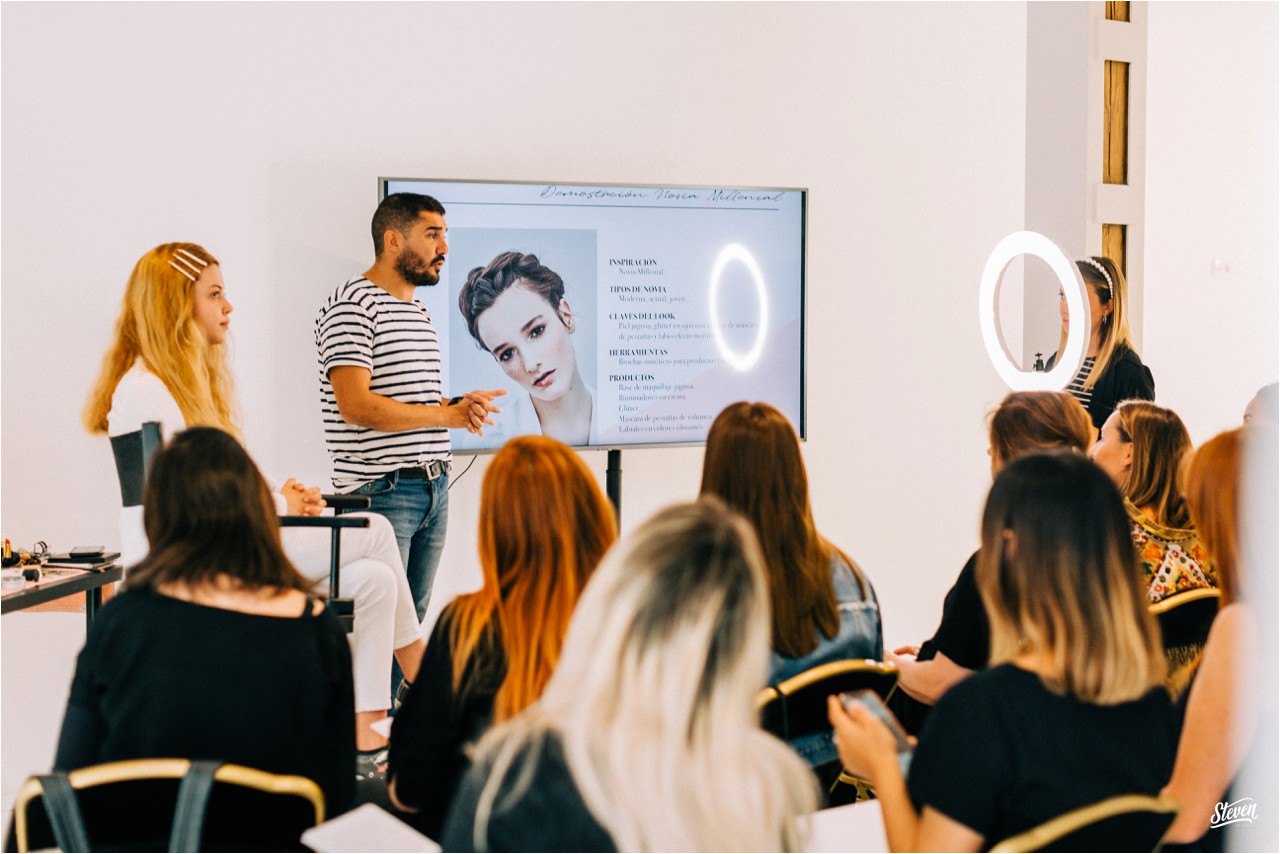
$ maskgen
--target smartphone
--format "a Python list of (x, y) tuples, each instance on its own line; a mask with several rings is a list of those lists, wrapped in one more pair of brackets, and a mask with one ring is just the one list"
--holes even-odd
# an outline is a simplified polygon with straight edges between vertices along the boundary
[(76, 559), (93, 558), (102, 556), (104, 552), (104, 546), (75, 546), (69, 553), (70, 559)]
[(913, 748), (907, 735), (896, 718), (874, 691), (867, 689), (852, 692), (844, 692), (839, 695), (842, 704), (847, 711), (857, 704), (870, 712), (884, 723), (894, 737), (899, 765), (905, 780), (907, 776), (913, 754)]

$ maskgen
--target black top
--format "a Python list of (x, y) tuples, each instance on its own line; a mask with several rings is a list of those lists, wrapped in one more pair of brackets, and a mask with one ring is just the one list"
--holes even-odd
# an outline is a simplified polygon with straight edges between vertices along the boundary
[(496, 637), (491, 634), (482, 637), (469, 661), (461, 690), (456, 696), (453, 687), (453, 649), (450, 636), (455, 617), (454, 602), (443, 610), (430, 636), (417, 678), (393, 721), (388, 762), (388, 780), (394, 781), (397, 800), (406, 806), (419, 809), (416, 813), (401, 813), (401, 817), (432, 839), (438, 839), (451, 798), (470, 762), (463, 750), (482, 736), (492, 724), (495, 695), (506, 673), (505, 653)]
[(975, 552), (964, 565), (955, 583), (946, 596), (940, 624), (933, 637), (921, 646), (918, 660), (932, 660), (939, 651), (957, 664), (971, 670), (978, 670), (985, 667), (989, 659), (990, 626), (976, 583), (976, 566), (979, 552)]
[(274, 773), (302, 775), (315, 781), (324, 792), (328, 816), (349, 809), (354, 797), (355, 740), (352, 665), (346, 637), (338, 621), (326, 611), (312, 615), (313, 600), (308, 599), (306, 613), (296, 618), (257, 615), (191, 603), (146, 590), (124, 591), (107, 603), (94, 622), (79, 657), (54, 765), (60, 771), (119, 760), (169, 757), (218, 760)]
[[(955, 663), (970, 670), (979, 670), (985, 667), (989, 658), (989, 622), (976, 584), (976, 565), (979, 552), (975, 552), (967, 561), (953, 586), (946, 596), (940, 623), (933, 637), (921, 645), (917, 661), (932, 661), (940, 651)], [(932, 707), (899, 690), (891, 694), (888, 705), (908, 733), (917, 734), (921, 731)]]
[(1071, 810), (1120, 794), (1157, 795), (1171, 775), (1176, 749), (1174, 710), (1166, 690), (1158, 686), (1138, 700), (1111, 706), (1097, 706), (1050, 691), (1038, 676), (1007, 663), (974, 675), (952, 688), (939, 702), (922, 731), (910, 770), (909, 791), (918, 808), (931, 807), (985, 837), (982, 851), (1003, 840)]
[[(473, 835), (477, 804), (490, 770), (488, 764), (473, 766), (464, 778), (448, 815), (441, 841), (444, 851), (604, 852), (617, 850), (614, 840), (589, 812), (567, 767), (561, 743), (557, 736), (549, 735), (527, 748), (515, 759), (500, 788), (486, 828), (485, 847)], [(532, 776), (517, 801), (506, 800), (530, 759), (536, 763)]]
[[(1100, 429), (1120, 401), (1131, 399), (1140, 399), (1153, 401), (1155, 397), (1155, 386), (1152, 372), (1129, 346), (1122, 344), (1115, 349), (1109, 362), (1103, 369), (1092, 389), (1092, 395), (1086, 408), (1096, 429)], [(1046, 363), (1046, 370), (1051, 370), (1058, 356), (1055, 352)]]

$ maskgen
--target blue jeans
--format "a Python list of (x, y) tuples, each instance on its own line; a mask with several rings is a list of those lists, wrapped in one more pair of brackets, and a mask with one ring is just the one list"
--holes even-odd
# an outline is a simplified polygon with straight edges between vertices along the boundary
[(386, 517), (394, 530), (419, 620), (424, 618), (431, 593), (435, 573), (443, 550), (447, 528), (449, 475), (446, 471), (434, 480), (400, 478), (396, 471), (356, 488), (353, 493), (369, 496), (371, 503), (370, 510)]
[[(357, 494), (367, 495), (371, 502), (370, 510), (386, 517), (394, 530), (419, 622), (424, 618), (430, 597), (436, 570), (443, 550), (447, 528), (449, 475), (446, 471), (434, 480), (400, 478), (398, 472), (392, 472), (353, 490)], [(403, 676), (399, 663), (393, 660), (391, 687), (393, 695)]]

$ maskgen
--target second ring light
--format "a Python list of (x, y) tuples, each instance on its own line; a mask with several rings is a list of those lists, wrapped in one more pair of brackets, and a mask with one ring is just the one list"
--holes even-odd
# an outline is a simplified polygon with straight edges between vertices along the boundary
[[(981, 279), (979, 299), (979, 318), (982, 337), (992, 364), (1012, 391), (1057, 391), (1066, 387), (1084, 361), (1089, 312), (1084, 281), (1075, 263), (1056, 243), (1038, 232), (1019, 231), (1008, 235), (996, 244), (987, 261)], [(1052, 370), (1046, 372), (1024, 371), (1014, 364), (996, 317), (998, 295), (1005, 271), (1012, 260), (1021, 255), (1032, 255), (1044, 261), (1053, 271), (1061, 285), (1068, 307), (1068, 331), (1066, 344)]]

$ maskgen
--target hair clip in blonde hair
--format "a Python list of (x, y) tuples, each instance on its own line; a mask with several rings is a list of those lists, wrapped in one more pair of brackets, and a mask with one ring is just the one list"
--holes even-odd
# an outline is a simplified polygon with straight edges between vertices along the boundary
[(1091, 257), (1082, 258), (1082, 262), (1087, 264), (1098, 271), (1108, 286), (1109, 292), (1109, 299), (1114, 299), (1114, 284), (1109, 274), (1103, 265)]
[(208, 266), (208, 262), (200, 258), (187, 250), (179, 248), (168, 262), (169, 265), (182, 274), (192, 282), (195, 282), (205, 267)]

